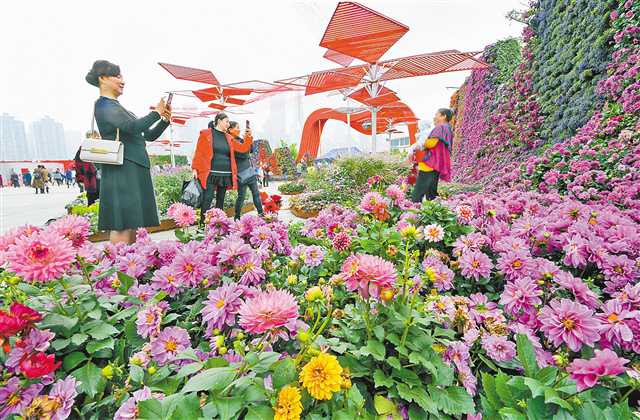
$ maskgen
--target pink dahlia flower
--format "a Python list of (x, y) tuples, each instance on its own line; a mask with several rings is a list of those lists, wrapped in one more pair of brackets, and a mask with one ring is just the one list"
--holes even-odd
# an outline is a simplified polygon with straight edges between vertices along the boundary
[(333, 248), (337, 251), (343, 251), (349, 248), (349, 247), (351, 243), (351, 238), (349, 234), (345, 232), (339, 232), (339, 233), (335, 235), (332, 241)]
[(504, 307), (505, 311), (515, 315), (517, 315), (521, 310), (526, 312), (531, 310), (534, 306), (542, 303), (541, 296), (542, 292), (534, 281), (527, 277), (523, 277), (515, 280), (516, 281), (506, 283), (505, 288), (501, 296), (500, 302)]
[(181, 289), (181, 285), (169, 266), (165, 266), (155, 271), (151, 279), (152, 285), (155, 289), (165, 291), (168, 295), (172, 297), (176, 296)]
[(151, 341), (151, 345), (150, 352), (153, 360), (154, 360), (160, 365), (164, 365), (173, 361), (178, 354), (190, 347), (190, 339), (188, 333), (185, 329), (178, 327), (167, 327), (160, 332), (158, 336)]
[(603, 313), (596, 315), (601, 322), (600, 329), (600, 333), (609, 341), (613, 344), (619, 345), (623, 342), (630, 342), (634, 337), (632, 330), (627, 324), (632, 320), (637, 319), (640, 314), (636, 311), (630, 311), (624, 308), (623, 304), (616, 300), (609, 300), (602, 306)]
[(131, 277), (138, 278), (145, 274), (148, 268), (148, 263), (147, 259), (143, 256), (137, 253), (129, 253), (123, 256), (117, 258), (117, 269)]
[(559, 300), (555, 299), (542, 309), (540, 314), (539, 319), (542, 324), (541, 329), (546, 336), (550, 339), (555, 346), (559, 346), (564, 342), (573, 351), (579, 351), (583, 345), (591, 346), (600, 339), (599, 329), (601, 324), (594, 316), (593, 311), (584, 305), (572, 301), (568, 299), (563, 299)]
[(49, 225), (48, 230), (52, 230), (71, 241), (74, 247), (78, 248), (86, 242), (90, 232), (90, 223), (88, 219), (84, 217), (75, 215), (69, 215), (55, 221)]
[(53, 231), (46, 230), (33, 233), (29, 236), (21, 236), (15, 239), (15, 243), (9, 247), (6, 256), (11, 271), (21, 276), (28, 281), (36, 281), (45, 282), (59, 278), (67, 271), (75, 260), (76, 255), (72, 242)]
[(155, 337), (160, 331), (160, 327), (163, 315), (167, 305), (159, 305), (151, 305), (138, 312), (136, 323), (137, 328), (137, 332), (142, 338)]
[(195, 223), (196, 217), (196, 213), (195, 209), (182, 203), (173, 203), (167, 211), (167, 215), (180, 227), (186, 227), (190, 226)]
[(360, 205), (360, 209), (367, 213), (373, 213), (376, 209), (382, 205), (387, 206), (388, 204), (387, 200), (380, 194), (376, 192), (370, 192), (365, 194), (361, 200)]
[(144, 388), (134, 392), (132, 396), (124, 402), (116, 412), (114, 416), (114, 420), (134, 420), (138, 418), (138, 410), (137, 406), (138, 402), (144, 401), (153, 398), (163, 400), (164, 395), (160, 393), (152, 393), (149, 387), (145, 386)]
[(370, 296), (378, 298), (382, 290), (392, 288), (396, 282), (397, 274), (395, 267), (392, 263), (379, 257), (366, 254), (351, 256), (343, 263), (342, 271), (345, 275), (345, 281), (347, 289), (351, 291), (358, 290), (362, 297), (366, 299)]
[(595, 350), (595, 356), (589, 360), (583, 359), (576, 359), (567, 367), (567, 371), (571, 374), (571, 378), (576, 381), (578, 392), (593, 387), (602, 376), (617, 376), (625, 371), (624, 365), (629, 362), (628, 360), (617, 356), (612, 350), (606, 349), (604, 350)]
[(276, 290), (268, 292), (260, 292), (254, 297), (246, 300), (239, 310), (240, 318), (240, 326), (249, 333), (258, 334), (284, 327), (290, 329), (295, 329), (295, 325), (298, 317), (298, 305), (295, 298), (290, 292), (282, 290)]
[(523, 252), (509, 251), (499, 257), (498, 262), (498, 267), (508, 280), (514, 280), (523, 277), (529, 276), (534, 268), (534, 262), (531, 257)]
[(481, 278), (489, 278), (493, 264), (487, 255), (479, 251), (467, 251), (462, 253), (462, 255), (458, 260), (462, 275), (468, 278), (473, 278), (477, 281)]
[(74, 404), (75, 397), (78, 395), (76, 389), (79, 383), (73, 376), (69, 376), (63, 380), (59, 380), (54, 383), (49, 394), (49, 399), (56, 402), (54, 411), (51, 414), (50, 420), (63, 420), (69, 417), (72, 408)]
[(211, 337), (213, 329), (218, 329), (222, 330), (225, 326), (234, 326), (236, 322), (236, 315), (239, 311), (242, 304), (241, 296), (243, 295), (243, 289), (234, 284), (226, 284), (208, 293), (208, 298), (204, 303), (205, 305), (201, 312), (203, 322), (207, 323), (207, 329), (205, 333), (205, 337)]
[(488, 335), (483, 336), (481, 340), (482, 346), (487, 353), (487, 355), (498, 362), (509, 361), (515, 357), (516, 353), (516, 348), (515, 343), (509, 341), (506, 337), (486, 334)]

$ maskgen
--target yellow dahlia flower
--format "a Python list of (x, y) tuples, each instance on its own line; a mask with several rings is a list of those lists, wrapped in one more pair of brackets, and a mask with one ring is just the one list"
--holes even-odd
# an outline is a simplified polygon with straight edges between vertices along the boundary
[(280, 390), (277, 403), (274, 409), (274, 420), (299, 420), (302, 412), (301, 396), (297, 387), (288, 385)]
[(320, 353), (319, 355), (311, 359), (302, 369), (300, 375), (300, 379), (303, 385), (311, 396), (318, 400), (330, 400), (334, 392), (340, 391), (343, 381), (341, 376), (344, 369), (339, 364), (335, 356), (324, 353)]

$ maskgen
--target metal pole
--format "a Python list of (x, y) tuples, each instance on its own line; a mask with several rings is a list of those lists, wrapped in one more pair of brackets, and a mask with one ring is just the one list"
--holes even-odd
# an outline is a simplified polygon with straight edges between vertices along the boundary
[(371, 111), (371, 118), (372, 118), (371, 122), (372, 136), (371, 134), (372, 144), (372, 153), (376, 154), (376, 145), (377, 123), (377, 108), (372, 106)]
[(173, 148), (173, 126), (174, 125), (170, 124), (170, 132), (169, 145), (171, 162), (171, 166), (173, 167), (177, 166), (175, 164), (175, 158)]

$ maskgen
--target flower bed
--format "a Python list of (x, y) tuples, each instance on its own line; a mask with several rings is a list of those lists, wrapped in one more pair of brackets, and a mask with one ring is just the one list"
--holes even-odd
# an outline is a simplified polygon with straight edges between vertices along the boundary
[(296, 195), (301, 193), (305, 191), (306, 187), (305, 182), (298, 180), (289, 182), (278, 185), (278, 191), (284, 195)]

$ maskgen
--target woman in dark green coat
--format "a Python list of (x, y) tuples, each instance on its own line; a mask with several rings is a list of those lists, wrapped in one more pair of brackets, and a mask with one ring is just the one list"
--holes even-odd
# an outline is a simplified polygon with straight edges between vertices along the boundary
[(86, 77), (87, 82), (100, 88), (100, 97), (95, 104), (95, 118), (102, 139), (115, 139), (117, 130), (124, 147), (124, 160), (122, 165), (101, 165), (100, 204), (98, 229), (110, 231), (110, 239), (112, 243), (121, 242), (132, 243), (135, 239), (135, 230), (140, 227), (158, 226), (159, 221), (153, 186), (150, 173), (150, 163), (146, 148), (146, 141), (155, 141), (169, 125), (171, 116), (169, 108), (162, 98), (153, 112), (141, 118), (126, 110), (116, 99), (122, 94), (125, 84), (118, 66), (107, 61), (96, 61)]

